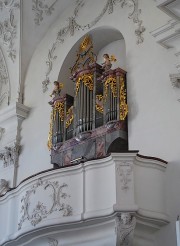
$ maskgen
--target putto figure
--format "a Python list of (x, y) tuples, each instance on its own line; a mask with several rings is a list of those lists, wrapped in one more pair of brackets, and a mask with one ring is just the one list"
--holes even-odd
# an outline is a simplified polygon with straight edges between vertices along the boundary
[(111, 56), (110, 58), (109, 54), (105, 54), (103, 55), (104, 61), (102, 64), (102, 69), (105, 71), (109, 71), (111, 69), (112, 65), (111, 61), (112, 63), (112, 61), (115, 62), (116, 60), (115, 56), (111, 55)]
[(54, 88), (51, 94), (50, 93), (51, 98), (52, 96), (57, 97), (55, 96), (60, 96), (61, 90), (63, 88), (63, 84), (57, 81), (54, 81)]
[(60, 94), (63, 87), (63, 83), (57, 82), (59, 81), (54, 81), (54, 88), (51, 94), (50, 93), (50, 97), (54, 97), (53, 98), (49, 103), (50, 105), (54, 105), (53, 104), (56, 99), (56, 98), (60, 97)]

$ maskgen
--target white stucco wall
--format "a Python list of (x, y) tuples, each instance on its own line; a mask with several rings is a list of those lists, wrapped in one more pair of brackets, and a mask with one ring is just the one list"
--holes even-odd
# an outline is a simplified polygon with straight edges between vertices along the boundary
[[(180, 181), (179, 177), (180, 173), (179, 141), (180, 133), (179, 129), (180, 121), (180, 106), (175, 97), (169, 79), (169, 73), (175, 72), (175, 67), (176, 59), (171, 50), (167, 50), (157, 44), (149, 32), (163, 23), (168, 17), (155, 7), (154, 1), (144, 1), (140, 0), (140, 6), (142, 13), (141, 17), (146, 28), (144, 35), (144, 42), (138, 46), (136, 43), (136, 37), (134, 32), (136, 27), (132, 20), (128, 19), (129, 7), (122, 9), (118, 4), (111, 15), (105, 14), (95, 27), (110, 27), (119, 30), (124, 37), (126, 48), (126, 69), (128, 73), (127, 78), (129, 113), (129, 150), (139, 150), (141, 154), (158, 157), (168, 161), (166, 189), (167, 198), (166, 202), (167, 212), (170, 215), (171, 223), (160, 231), (157, 235), (157, 246), (175, 246), (175, 220), (180, 208)], [(49, 95), (53, 87), (51, 83), (48, 93), (43, 94), (41, 82), (45, 79), (47, 53), (53, 43), (60, 28), (66, 24), (67, 16), (71, 16), (73, 7), (69, 7), (59, 18), (49, 30), (44, 38), (38, 46), (31, 60), (25, 82), (25, 99), (24, 104), (32, 108), (28, 119), (23, 122), (22, 131), (22, 142), (23, 148), (20, 158), (18, 173), (18, 182), (37, 172), (51, 168), (50, 159), (50, 155), (46, 145), (49, 127), (49, 121), (51, 108), (48, 104), (49, 99)], [(52, 72), (50, 76), (51, 81), (56, 80), (64, 60), (72, 47), (87, 31), (77, 31), (73, 36), (65, 38), (64, 44), (60, 44), (56, 50), (57, 59), (54, 61)], [(91, 21), (100, 12), (104, 5), (105, 1), (96, 1), (94, 0), (87, 3), (79, 14), (78, 21), (85, 24)]]

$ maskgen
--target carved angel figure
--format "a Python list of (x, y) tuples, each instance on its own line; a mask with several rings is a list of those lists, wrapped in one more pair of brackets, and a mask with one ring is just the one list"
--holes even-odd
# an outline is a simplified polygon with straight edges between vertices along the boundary
[(57, 97), (55, 96), (60, 96), (61, 90), (63, 88), (63, 84), (57, 81), (54, 81), (54, 88), (51, 94), (50, 93), (51, 98), (52, 96)]
[(136, 224), (136, 219), (133, 215), (133, 218), (130, 213), (122, 213), (121, 216), (121, 218), (118, 218), (117, 228), (118, 238), (118, 245), (120, 246), (124, 246), (126, 245), (131, 246), (133, 241), (133, 237), (134, 231)]
[(59, 81), (54, 81), (54, 88), (51, 94), (49, 95), (54, 98), (49, 102), (47, 102), (51, 105), (53, 105), (54, 101), (54, 100), (56, 97), (60, 97), (61, 90), (63, 87), (63, 83), (57, 82)]
[(105, 71), (107, 71), (111, 69), (112, 65), (111, 61), (112, 62), (116, 62), (117, 61), (114, 55), (110, 55), (112, 56), (110, 58), (109, 54), (104, 54), (103, 57), (104, 58), (104, 62), (102, 64), (102, 69)]

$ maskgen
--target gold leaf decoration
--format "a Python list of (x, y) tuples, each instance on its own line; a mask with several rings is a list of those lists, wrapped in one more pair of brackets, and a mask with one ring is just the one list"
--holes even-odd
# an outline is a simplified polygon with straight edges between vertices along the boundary
[(66, 128), (67, 128), (72, 124), (74, 117), (73, 110), (73, 106), (71, 106), (68, 110), (66, 114)]
[(47, 144), (49, 151), (52, 147), (52, 143), (53, 129), (53, 111), (51, 112), (50, 123), (50, 128), (48, 136), (48, 140)]
[(92, 92), (93, 88), (93, 84), (94, 86), (93, 79), (93, 74), (82, 74), (81, 77), (80, 75), (76, 81), (76, 95), (78, 94), (80, 85), (81, 82), (85, 84), (84, 85), (88, 87), (90, 91), (91, 90)]
[(125, 120), (126, 117), (128, 113), (128, 106), (126, 102), (126, 93), (124, 79), (122, 76), (120, 79), (120, 120)]
[(117, 97), (117, 89), (116, 78), (111, 76), (110, 77), (109, 76), (105, 82), (105, 83), (104, 87), (105, 85), (104, 95), (105, 101), (108, 95), (108, 87), (110, 86), (112, 92), (114, 97)]
[(99, 94), (101, 95), (96, 95), (96, 110), (101, 113), (103, 113), (103, 106), (102, 102), (104, 98), (103, 95)]
[(53, 113), (53, 119), (55, 122), (57, 112), (59, 112), (59, 116), (62, 122), (63, 120), (64, 122), (64, 102), (57, 101), (54, 106)]

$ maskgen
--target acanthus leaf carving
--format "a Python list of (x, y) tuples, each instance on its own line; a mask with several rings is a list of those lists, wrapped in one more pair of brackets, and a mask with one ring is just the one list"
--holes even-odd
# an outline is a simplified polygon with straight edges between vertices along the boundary
[(107, 11), (108, 14), (112, 14), (114, 10), (114, 5), (121, 3), (121, 7), (128, 6), (133, 9), (131, 13), (130, 13), (128, 17), (133, 20), (134, 23), (138, 25), (135, 31), (135, 34), (137, 38), (137, 44), (141, 44), (144, 40), (143, 35), (146, 29), (145, 28), (142, 24), (142, 20), (139, 19), (139, 15), (141, 11), (138, 6), (138, 0), (108, 0), (102, 10), (98, 16), (94, 18), (91, 22), (85, 25), (78, 24), (76, 19), (78, 15), (80, 9), (85, 5), (85, 1), (83, 0), (78, 0), (72, 16), (68, 17), (68, 25), (67, 25), (60, 29), (60, 30), (57, 34), (56, 40), (52, 45), (52, 46), (49, 50), (48, 55), (48, 59), (46, 62), (47, 68), (46, 77), (44, 81), (42, 82), (43, 92), (46, 92), (48, 89), (48, 85), (50, 84), (50, 80), (49, 76), (53, 68), (53, 64), (54, 60), (58, 57), (55, 54), (56, 49), (58, 45), (63, 43), (64, 39), (67, 34), (70, 34), (70, 36), (73, 36), (76, 31), (79, 30), (84, 30), (89, 29), (96, 25), (102, 18)]
[(133, 180), (131, 179), (132, 169), (133, 171), (132, 163), (125, 161), (123, 161), (119, 166), (118, 164), (116, 168), (118, 175), (119, 173), (121, 185), (121, 189), (127, 191), (129, 188), (129, 183)]
[[(70, 216), (73, 214), (73, 210), (71, 206), (70, 205), (65, 203), (66, 198), (70, 196), (63, 190), (69, 186), (65, 183), (64, 183), (60, 185), (58, 181), (50, 182), (52, 181), (44, 181), (40, 179), (38, 179), (36, 183), (28, 190), (27, 189), (26, 194), (22, 197), (21, 201), (22, 205), (20, 214), (21, 213), (23, 213), (20, 220), (18, 224), (18, 229), (19, 231), (22, 227), (23, 223), (27, 220), (31, 223), (32, 226), (36, 226), (38, 224), (49, 215), (55, 212), (60, 212), (62, 216)], [(31, 204), (31, 195), (36, 193), (39, 187), (43, 187), (44, 191), (48, 188), (52, 189), (51, 190), (52, 204), (50, 209), (48, 211), (48, 209), (42, 202), (38, 201), (31, 213), (30, 215), (29, 211), (29, 208)]]
[(55, 0), (51, 2), (51, 4), (47, 5), (49, 4), (43, 4), (44, 0), (32, 0), (32, 10), (33, 10), (35, 15), (34, 20), (34, 21), (36, 25), (40, 25), (40, 24), (43, 20), (44, 19), (44, 15), (49, 16), (51, 15), (54, 10), (54, 7), (55, 3), (59, 0)]
[(6, 100), (6, 105), (8, 105), (10, 101), (10, 81), (7, 67), (3, 53), (1, 49), (0, 50), (0, 106), (2, 105), (5, 100)]
[(14, 62), (16, 58), (16, 50), (14, 46), (15, 46), (15, 39), (17, 35), (17, 27), (15, 15), (16, 15), (14, 10), (19, 9), (20, 6), (17, 0), (13, 0), (9, 1), (0, 1), (0, 9), (1, 11), (5, 11), (8, 13), (9, 17), (0, 22), (0, 38), (4, 44), (8, 47), (7, 49), (8, 57)]

